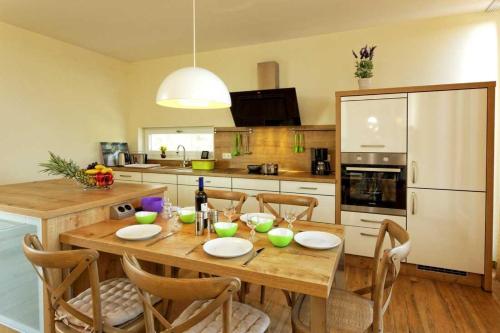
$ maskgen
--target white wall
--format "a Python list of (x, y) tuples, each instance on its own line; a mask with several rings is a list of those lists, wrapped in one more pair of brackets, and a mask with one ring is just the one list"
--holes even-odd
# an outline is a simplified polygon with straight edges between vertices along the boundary
[(97, 159), (99, 155), (98, 141), (125, 140), (124, 92), (127, 64), (111, 58), (6, 24), (0, 23), (0, 151), (2, 156), (0, 164), (0, 184), (19, 182), (47, 178), (39, 173), (38, 163), (48, 159), (48, 150), (73, 159), (83, 166)]

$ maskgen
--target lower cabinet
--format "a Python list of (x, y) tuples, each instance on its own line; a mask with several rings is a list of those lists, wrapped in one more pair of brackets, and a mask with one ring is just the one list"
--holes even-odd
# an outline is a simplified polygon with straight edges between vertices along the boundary
[(456, 191), (408, 188), (408, 211), (407, 228), (412, 240), (412, 248), (407, 262), (411, 263), (482, 274), (484, 273), (485, 225), (485, 193), (479, 192)]
[(114, 173), (113, 171), (114, 181), (116, 182), (120, 182), (135, 183), (139, 184), (142, 183), (142, 173), (138, 172), (137, 172), (136, 172), (115, 171)]
[(178, 205), (177, 180), (177, 175), (171, 174), (163, 174), (147, 173), (143, 173), (142, 178), (143, 183), (167, 185), (167, 196), (170, 200), (173, 205)]

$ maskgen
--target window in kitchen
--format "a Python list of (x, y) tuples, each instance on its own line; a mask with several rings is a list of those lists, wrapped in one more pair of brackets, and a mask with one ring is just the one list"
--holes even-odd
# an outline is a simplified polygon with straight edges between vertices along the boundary
[(167, 159), (175, 159), (182, 158), (182, 148), (179, 155), (176, 154), (177, 147), (180, 145), (184, 146), (186, 150), (186, 157), (190, 159), (196, 158), (200, 158), (202, 151), (209, 151), (211, 156), (213, 155), (214, 147), (214, 127), (191, 127), (187, 128), (144, 128), (144, 147), (149, 156), (156, 158), (160, 158), (160, 146), (167, 146)]

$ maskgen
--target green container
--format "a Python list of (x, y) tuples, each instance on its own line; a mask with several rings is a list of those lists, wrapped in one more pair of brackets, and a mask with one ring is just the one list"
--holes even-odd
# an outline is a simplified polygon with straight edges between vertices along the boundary
[(185, 207), (178, 210), (180, 220), (184, 223), (189, 224), (194, 222), (196, 217), (195, 207)]
[(143, 211), (139, 211), (141, 212), (136, 212), (135, 215), (136, 221), (140, 224), (149, 224), (153, 223), (156, 219), (158, 213), (157, 212)]
[(220, 237), (230, 237), (234, 236), (238, 228), (238, 223), (222, 222), (216, 222), (218, 223), (214, 223), (214, 227), (216, 234)]
[(268, 232), (272, 227), (274, 222), (274, 219), (267, 218), (263, 217), (256, 216), (252, 217), (251, 218), (252, 222), (254, 222), (258, 223), (255, 228), (255, 231), (262, 233)]
[(289, 229), (285, 228), (275, 228), (268, 232), (268, 237), (271, 243), (276, 247), (285, 247), (289, 245), (292, 240), (294, 236), (293, 232)]
[(212, 160), (203, 159), (199, 160), (192, 160), (192, 169), (195, 170), (213, 170), (215, 166), (215, 160)]

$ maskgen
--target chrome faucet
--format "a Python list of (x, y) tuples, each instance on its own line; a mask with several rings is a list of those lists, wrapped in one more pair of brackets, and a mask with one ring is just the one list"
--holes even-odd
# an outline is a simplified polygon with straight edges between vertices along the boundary
[(182, 148), (183, 150), (183, 158), (181, 163), (181, 167), (185, 168), (186, 167), (187, 167), (189, 163), (186, 159), (186, 150), (184, 146), (182, 145), (178, 145), (177, 149), (176, 154), (179, 155), (179, 149)]

